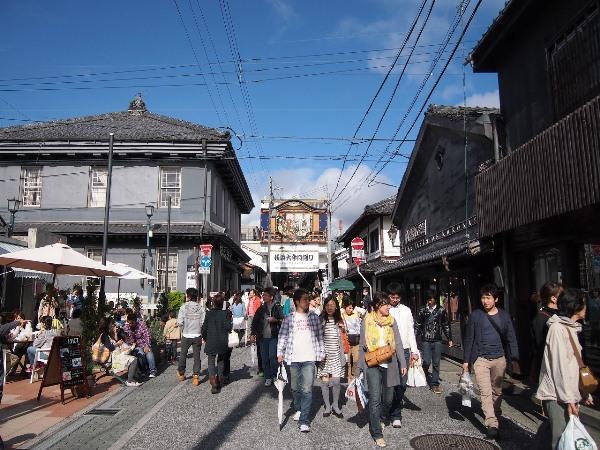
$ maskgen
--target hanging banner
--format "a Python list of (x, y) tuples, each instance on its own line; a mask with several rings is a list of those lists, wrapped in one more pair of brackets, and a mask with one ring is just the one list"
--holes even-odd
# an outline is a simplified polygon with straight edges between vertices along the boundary
[(279, 251), (271, 251), (270, 266), (272, 272), (317, 272), (319, 269), (319, 251), (296, 251), (283, 250)]

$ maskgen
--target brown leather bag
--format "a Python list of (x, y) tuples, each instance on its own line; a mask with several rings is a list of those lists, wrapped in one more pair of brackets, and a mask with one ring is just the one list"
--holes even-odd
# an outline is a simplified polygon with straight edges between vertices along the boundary
[(594, 375), (592, 371), (585, 365), (583, 361), (580, 353), (576, 345), (573, 337), (570, 331), (567, 329), (568, 336), (575, 355), (577, 361), (579, 366), (579, 391), (585, 394), (590, 394), (594, 393), (597, 389), (599, 384), (598, 380)]
[(380, 347), (372, 351), (365, 353), (365, 359), (368, 367), (373, 367), (378, 365), (389, 361), (395, 353), (395, 349), (390, 345), (385, 345), (387, 346)]

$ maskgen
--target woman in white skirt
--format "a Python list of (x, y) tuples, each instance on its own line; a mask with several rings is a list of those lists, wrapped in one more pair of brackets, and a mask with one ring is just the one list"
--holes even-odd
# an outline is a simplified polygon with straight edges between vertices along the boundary
[(233, 303), (231, 309), (233, 320), (233, 329), (237, 332), (239, 340), (238, 346), (241, 348), (246, 329), (246, 308), (242, 300), (241, 293), (236, 291), (233, 296)]
[[(342, 340), (342, 335), (345, 331), (344, 324), (339, 305), (335, 298), (330, 296), (326, 300), (323, 306), (323, 311), (320, 316), (324, 335), (324, 343), (326, 354), (326, 360), (318, 365), (317, 377), (321, 380), (321, 386), (324, 403), (323, 417), (329, 417), (332, 413), (339, 418), (343, 418), (339, 402), (340, 392), (341, 388), (340, 384), (340, 380), (344, 373), (346, 362)], [(333, 394), (333, 405), (330, 401), (330, 388)]]

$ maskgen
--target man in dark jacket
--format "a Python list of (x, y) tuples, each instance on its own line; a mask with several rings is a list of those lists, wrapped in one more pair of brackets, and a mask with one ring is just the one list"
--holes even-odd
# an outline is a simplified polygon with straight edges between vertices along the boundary
[[(4, 324), (0, 326), (0, 342), (5, 343), (10, 332), (19, 326), (23, 326), (24, 321), (22, 316), (17, 315), (14, 320), (8, 323)], [(4, 368), (3, 353), (4, 352), (0, 351), (0, 403), (3, 395), (4, 373)]]
[(280, 326), (284, 318), (282, 306), (274, 302), (276, 293), (274, 288), (268, 286), (264, 291), (262, 296), (263, 300), (263, 304), (257, 310), (252, 323), (251, 334), (251, 340), (254, 341), (258, 338), (260, 342), (259, 346), (263, 368), (265, 381), (265, 386), (271, 386), (275, 378), (278, 365), (277, 362), (277, 340)]
[(433, 292), (428, 292), (427, 303), (418, 313), (415, 325), (415, 335), (421, 337), (422, 345), (422, 351), (423, 369), (427, 375), (429, 367), (432, 364), (432, 372), (429, 378), (430, 389), (436, 394), (441, 394), (442, 390), (439, 386), (439, 373), (442, 348), (442, 334), (444, 334), (448, 341), (448, 346), (452, 347), (452, 339), (450, 325), (446, 310), (438, 305)]
[(499, 416), (502, 397), (502, 385), (508, 361), (512, 361), (513, 372), (520, 373), (518, 362), (519, 355), (516, 337), (512, 321), (508, 313), (496, 306), (498, 299), (498, 291), (496, 286), (491, 283), (482, 287), (480, 292), (482, 308), (474, 311), (468, 321), (464, 341), (464, 357), (463, 370), (468, 373), (469, 366), (473, 367), (481, 395), (481, 402), (484, 415), (488, 438), (494, 439), (498, 437)]

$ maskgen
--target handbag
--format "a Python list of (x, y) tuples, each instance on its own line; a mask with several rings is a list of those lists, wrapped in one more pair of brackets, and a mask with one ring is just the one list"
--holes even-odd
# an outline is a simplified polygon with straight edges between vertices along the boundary
[(577, 348), (571, 332), (567, 329), (568, 336), (576, 358), (577, 362), (579, 366), (579, 388), (580, 392), (587, 394), (592, 394), (597, 390), (598, 386), (598, 379), (594, 375), (590, 368), (585, 365), (583, 361), (580, 353)]
[(347, 333), (343, 332), (340, 332), (342, 341), (344, 354), (349, 354), (350, 352), (350, 345)]
[(349, 343), (350, 346), (354, 346), (359, 345), (360, 336), (358, 335), (348, 335), (348, 339)]
[(101, 335), (92, 347), (92, 361), (99, 364), (103, 364), (107, 362), (110, 357), (110, 353), (111, 353), (109, 348), (102, 344)]
[(239, 338), (238, 333), (234, 330), (233, 330), (229, 333), (228, 338), (228, 346), (229, 348), (233, 348), (239, 345)]
[(385, 345), (387, 346), (380, 347), (374, 350), (365, 353), (365, 360), (368, 366), (369, 367), (373, 367), (386, 362), (390, 360), (395, 353), (395, 349), (390, 345)]

